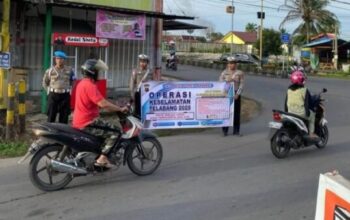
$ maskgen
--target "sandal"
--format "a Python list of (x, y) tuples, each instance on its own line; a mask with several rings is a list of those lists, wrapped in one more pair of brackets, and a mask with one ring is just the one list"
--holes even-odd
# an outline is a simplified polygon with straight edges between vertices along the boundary
[(99, 162), (97, 162), (97, 161), (93, 164), (98, 167), (111, 168), (115, 166), (115, 165), (112, 164), (108, 162), (101, 162), (103, 163)]

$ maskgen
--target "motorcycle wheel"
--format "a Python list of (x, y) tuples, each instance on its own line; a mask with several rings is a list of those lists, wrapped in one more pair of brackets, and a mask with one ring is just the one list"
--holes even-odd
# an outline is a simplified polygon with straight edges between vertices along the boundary
[(317, 148), (321, 149), (325, 147), (326, 147), (326, 146), (328, 142), (329, 137), (329, 133), (327, 125), (323, 125), (325, 126), (321, 126), (318, 132), (317, 133), (317, 134), (320, 138), (321, 140), (316, 144), (315, 144)]
[(130, 170), (135, 174), (141, 176), (149, 175), (153, 173), (159, 166), (162, 160), (163, 154), (162, 146), (161, 145), (159, 141), (155, 138), (146, 138), (142, 141), (143, 149), (144, 153), (145, 151), (145, 157), (141, 154), (140, 149), (140, 145), (136, 143), (135, 144), (132, 151), (129, 155), (127, 159), (127, 163)]
[(63, 173), (53, 170), (51, 166), (50, 159), (58, 159), (59, 156), (64, 146), (56, 144), (58, 145), (43, 146), (33, 157), (30, 162), (29, 167), (29, 173), (30, 179), (34, 186), (41, 190), (46, 191), (53, 191), (58, 190), (63, 188), (72, 181), (73, 177), (71, 174)]
[(279, 159), (282, 159), (288, 156), (290, 149), (290, 147), (286, 145), (287, 144), (283, 142), (282, 139), (285, 136), (289, 136), (288, 132), (285, 130), (278, 130), (271, 140), (271, 150), (274, 156)]

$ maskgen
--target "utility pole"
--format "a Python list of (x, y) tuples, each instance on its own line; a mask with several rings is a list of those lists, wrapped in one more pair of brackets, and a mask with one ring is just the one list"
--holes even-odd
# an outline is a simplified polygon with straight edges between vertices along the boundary
[[(9, 22), (10, 18), (10, 0), (3, 0), (2, 11), (3, 9), (1, 28), (1, 45), (2, 43), (0, 50), (3, 52), (9, 52), (10, 46)], [(0, 68), (0, 111), (6, 111), (7, 81), (7, 73), (8, 71), (6, 69)]]
[(232, 56), (233, 50), (233, 43), (234, 33), (233, 35), (234, 27), (234, 0), (232, 0), (232, 6), (231, 4), (232, 8), (231, 21), (231, 29), (232, 33), (231, 38), (231, 45), (230, 52)]
[(262, 62), (263, 54), (262, 56), (263, 48), (263, 20), (264, 16), (263, 11), (263, 0), (261, 0), (261, 7), (260, 22), (261, 23), (260, 26), (260, 49), (259, 53), (260, 51), (260, 56), (261, 66), (262, 68)]

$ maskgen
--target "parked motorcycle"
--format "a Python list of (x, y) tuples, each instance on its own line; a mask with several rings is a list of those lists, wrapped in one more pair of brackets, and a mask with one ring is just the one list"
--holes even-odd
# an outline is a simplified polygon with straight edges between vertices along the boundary
[(320, 138), (310, 138), (308, 124), (309, 126), (309, 121), (306, 119), (297, 115), (285, 112), (278, 110), (273, 110), (273, 117), (274, 121), (269, 123), (270, 130), (269, 139), (271, 143), (271, 150), (274, 156), (280, 159), (287, 157), (291, 149), (299, 149), (314, 145), (320, 149), (325, 148), (328, 142), (329, 134), (327, 125), (328, 123), (325, 117), (325, 108), (323, 104), (324, 100), (321, 96), (322, 93), (326, 93), (328, 89), (323, 89), (323, 91), (317, 95), (312, 96), (313, 101), (316, 108), (315, 128), (315, 132)]
[(167, 59), (166, 64), (166, 69), (171, 69), (175, 71), (177, 71), (177, 58), (175, 54), (170, 54), (170, 57)]
[[(52, 191), (61, 189), (71, 182), (74, 177), (83, 176), (107, 171), (109, 168), (95, 166), (95, 161), (101, 152), (101, 147), (104, 141), (103, 139), (64, 124), (52, 123), (43, 123), (34, 125), (33, 132), (39, 138), (32, 143), (26, 154), (18, 163), (25, 161), (28, 157), (32, 155), (29, 165), (29, 173), (30, 179), (34, 186), (44, 191)], [(142, 129), (142, 123), (129, 112), (121, 121), (123, 132), (119, 130), (112, 130), (106, 127), (100, 127), (97, 129), (108, 129), (115, 133), (117, 137), (115, 142), (109, 153), (108, 158), (111, 163), (115, 165), (114, 169), (126, 164), (133, 173), (140, 176), (149, 175), (153, 173), (161, 163), (163, 155), (162, 147), (156, 136), (152, 133)]]

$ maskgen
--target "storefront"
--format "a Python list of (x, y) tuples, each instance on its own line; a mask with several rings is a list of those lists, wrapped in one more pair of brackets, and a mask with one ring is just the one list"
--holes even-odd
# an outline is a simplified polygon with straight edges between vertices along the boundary
[[(79, 67), (86, 59), (92, 57), (104, 59), (109, 64), (109, 70), (106, 74), (108, 82), (108, 87), (112, 89), (127, 88), (132, 69), (137, 66), (137, 56), (142, 53), (150, 56), (151, 60), (150, 67), (155, 70), (160, 68), (160, 45), (162, 29), (161, 23), (162, 19), (193, 19), (193, 17), (184, 16), (168, 15), (163, 14), (161, 5), (159, 0), (143, 0), (138, 4), (130, 4), (129, 1), (96, 1), (99, 5), (90, 4), (89, 1), (50, 1), (50, 3), (40, 3), (41, 1), (28, 0), (23, 2), (18, 0), (11, 2), (11, 27), (17, 27), (11, 29), (11, 35), (15, 36), (11, 42), (11, 51), (14, 57), (13, 62), (17, 67), (24, 67), (28, 69), (28, 86), (30, 91), (38, 92), (42, 89), (41, 82), (44, 73), (45, 65), (45, 59), (50, 59), (49, 65), (52, 63), (52, 59), (48, 58), (54, 49), (63, 49), (69, 55), (68, 64), (74, 68), (78, 76), (79, 74)], [(118, 25), (114, 25), (108, 22), (102, 21), (102, 30), (105, 32), (111, 32), (113, 34), (103, 38), (108, 39), (108, 46), (73, 46), (56, 44), (52, 40), (52, 33), (60, 33), (94, 37), (98, 37), (97, 27), (101, 27), (98, 14), (99, 12), (107, 13), (114, 23), (119, 19), (127, 18), (128, 22), (124, 24), (118, 33)], [(49, 53), (45, 52), (45, 43), (47, 39), (43, 33), (47, 33), (48, 23), (48, 16), (51, 12), (51, 26), (49, 44)], [(134, 34), (125, 37), (121, 34), (131, 28)], [(137, 21), (142, 21), (142, 25), (136, 25)]]

